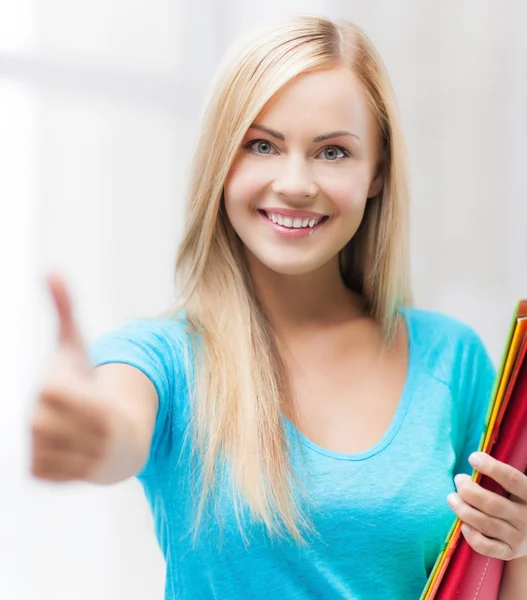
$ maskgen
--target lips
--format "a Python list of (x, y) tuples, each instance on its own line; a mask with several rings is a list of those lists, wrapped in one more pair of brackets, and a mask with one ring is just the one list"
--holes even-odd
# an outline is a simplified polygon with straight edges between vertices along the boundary
[(276, 225), (290, 229), (298, 229), (307, 228), (311, 229), (323, 221), (328, 219), (327, 215), (323, 215), (309, 211), (289, 211), (282, 210), (278, 211), (272, 210), (261, 210), (257, 211), (263, 216)]
[(304, 210), (300, 210), (277, 207), (269, 207), (264, 209), (259, 209), (268, 213), (275, 213), (280, 214), (284, 216), (295, 217), (306, 217), (315, 218), (323, 216), (325, 214), (312, 211)]
[[(305, 216), (298, 216), (298, 211), (294, 217), (280, 213), (263, 210), (258, 210), (258, 213), (264, 222), (268, 224), (279, 236), (286, 238), (304, 238), (311, 235), (319, 230), (326, 223), (329, 218), (327, 215)], [(309, 213), (312, 215), (315, 213)]]

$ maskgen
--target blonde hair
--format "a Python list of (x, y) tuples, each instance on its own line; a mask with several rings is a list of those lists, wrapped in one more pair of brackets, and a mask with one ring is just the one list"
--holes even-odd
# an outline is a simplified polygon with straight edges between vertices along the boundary
[(364, 296), (369, 312), (381, 326), (387, 343), (393, 339), (401, 306), (411, 303), (407, 242), (408, 196), (404, 146), (389, 80), (379, 55), (363, 32), (350, 22), (336, 24), (318, 17), (294, 17), (257, 31), (233, 47), (220, 66), (208, 98), (194, 160), (188, 198), (186, 226), (176, 265), (177, 281), (182, 300), (175, 312), (183, 309), (191, 337), (198, 340), (194, 354), (195, 381), (191, 388), (192, 407), (190, 428), (194, 453), (200, 467), (200, 496), (196, 517), (197, 529), (205, 507), (224, 478), (229, 478), (238, 522), (243, 533), (243, 516), (247, 507), (253, 519), (264, 524), (271, 536), (288, 534), (300, 541), (311, 526), (299, 504), (283, 416), (285, 410), (294, 415), (286, 374), (268, 318), (254, 293), (240, 241), (227, 218), (223, 203), (223, 187), (246, 131), (266, 104), (289, 80), (308, 71), (346, 64), (358, 76), (378, 125), (382, 143), (384, 184), (378, 196), (369, 199), (362, 224), (340, 255), (343, 282)]

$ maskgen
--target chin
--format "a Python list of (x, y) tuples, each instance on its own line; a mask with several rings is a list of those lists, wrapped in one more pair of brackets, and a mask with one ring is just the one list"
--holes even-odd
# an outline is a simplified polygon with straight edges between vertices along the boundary
[(323, 261), (308, 261), (304, 259), (294, 260), (286, 260), (282, 259), (270, 260), (268, 256), (265, 261), (258, 257), (258, 261), (267, 269), (277, 274), (281, 275), (296, 276), (305, 275), (314, 272), (322, 266)]
[(314, 271), (316, 269), (308, 265), (300, 265), (284, 264), (282, 265), (269, 265), (268, 268), (274, 272), (280, 275), (294, 276), (298, 276), (305, 275)]

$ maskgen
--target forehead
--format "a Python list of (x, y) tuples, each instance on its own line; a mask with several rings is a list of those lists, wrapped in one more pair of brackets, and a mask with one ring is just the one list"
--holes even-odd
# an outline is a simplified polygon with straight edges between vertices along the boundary
[(266, 105), (258, 116), (258, 122), (263, 123), (284, 133), (298, 127), (305, 129), (326, 131), (350, 128), (360, 137), (367, 136), (374, 124), (373, 116), (367, 102), (363, 88), (356, 76), (349, 68), (339, 67), (308, 72), (300, 75), (284, 86)]

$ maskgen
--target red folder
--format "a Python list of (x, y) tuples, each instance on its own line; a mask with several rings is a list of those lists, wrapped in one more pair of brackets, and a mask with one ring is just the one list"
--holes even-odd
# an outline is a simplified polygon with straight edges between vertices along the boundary
[[(485, 428), (479, 448), (498, 460), (506, 463), (523, 472), (527, 469), (527, 300), (522, 300), (517, 305), (503, 360), (490, 401)], [(497, 600), (505, 561), (484, 556), (472, 549), (461, 534), (459, 520), (456, 520), (420, 600)], [(507, 492), (493, 480), (476, 472), (474, 479), (483, 487), (503, 496), (509, 496)]]

